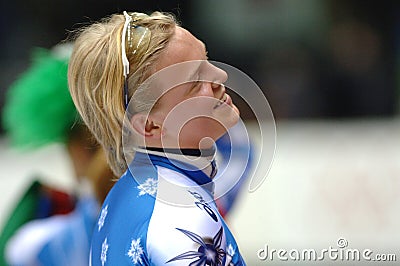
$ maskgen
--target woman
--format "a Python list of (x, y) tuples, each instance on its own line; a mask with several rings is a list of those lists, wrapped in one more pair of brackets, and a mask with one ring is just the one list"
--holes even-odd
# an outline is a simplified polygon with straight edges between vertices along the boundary
[(115, 175), (121, 177), (106, 198), (93, 236), (91, 250), (91, 265), (98, 265), (245, 265), (235, 241), (218, 211), (213, 200), (213, 178), (216, 173), (213, 143), (239, 120), (239, 111), (233, 104), (222, 83), (227, 79), (226, 73), (208, 62), (205, 45), (184, 28), (180, 27), (172, 16), (157, 12), (150, 15), (123, 12), (112, 16), (79, 31), (70, 60), (68, 78), (71, 95), (82, 118), (106, 152), (109, 164)]

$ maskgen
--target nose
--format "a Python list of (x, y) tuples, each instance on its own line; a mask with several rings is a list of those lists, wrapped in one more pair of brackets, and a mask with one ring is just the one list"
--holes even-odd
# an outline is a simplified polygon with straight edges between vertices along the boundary
[(227, 81), (228, 77), (227, 73), (225, 71), (218, 67), (210, 63), (209, 62), (210, 67), (210, 71), (213, 73), (212, 78), (213, 83), (217, 83), (221, 84)]
[(228, 77), (227, 73), (223, 70), (214, 65), (209, 62), (208, 63), (208, 81), (210, 81), (212, 88), (214, 91), (214, 93), (218, 93), (218, 91), (223, 89), (224, 88), (222, 84), (227, 81)]

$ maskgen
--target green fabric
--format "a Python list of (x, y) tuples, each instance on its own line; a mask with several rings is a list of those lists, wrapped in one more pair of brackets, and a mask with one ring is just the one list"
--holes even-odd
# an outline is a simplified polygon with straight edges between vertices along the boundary
[(68, 89), (67, 78), (68, 59), (62, 59), (58, 58), (48, 50), (37, 48), (33, 53), (31, 67), (26, 71), (12, 84), (7, 92), (5, 104), (3, 111), (3, 126), (13, 146), (29, 148), (35, 148), (49, 143), (58, 142), (65, 142), (77, 116), (77, 112), (73, 103)]
[(7, 265), (4, 256), (5, 247), (8, 241), (11, 237), (22, 225), (31, 220), (35, 217), (37, 209), (37, 204), (39, 200), (41, 185), (38, 181), (34, 181), (23, 195), (12, 212), (11, 213), (6, 221), (2, 231), (0, 235), (0, 265)]

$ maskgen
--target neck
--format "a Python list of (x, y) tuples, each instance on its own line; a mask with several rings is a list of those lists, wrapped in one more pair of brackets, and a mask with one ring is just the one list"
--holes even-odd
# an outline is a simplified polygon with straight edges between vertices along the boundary
[(198, 169), (202, 171), (211, 178), (215, 177), (216, 171), (214, 158), (217, 150), (213, 147), (209, 149), (186, 149), (170, 148), (148, 147), (139, 147), (134, 150), (140, 152), (165, 157), (169, 159), (180, 161), (194, 166)]

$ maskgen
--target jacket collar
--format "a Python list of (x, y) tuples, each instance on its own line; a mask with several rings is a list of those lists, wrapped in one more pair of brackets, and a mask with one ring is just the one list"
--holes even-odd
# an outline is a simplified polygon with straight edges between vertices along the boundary
[(177, 149), (144, 148), (141, 147), (135, 148), (136, 152), (134, 161), (150, 160), (153, 165), (157, 165), (174, 170), (183, 174), (200, 186), (201, 186), (212, 195), (214, 194), (214, 185), (212, 178), (216, 175), (217, 171), (215, 160), (215, 149), (209, 150)]

